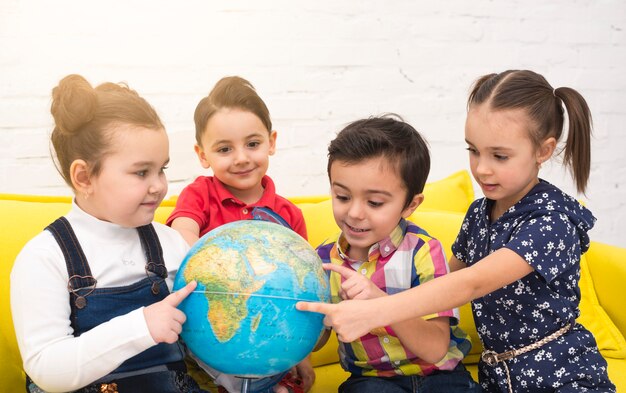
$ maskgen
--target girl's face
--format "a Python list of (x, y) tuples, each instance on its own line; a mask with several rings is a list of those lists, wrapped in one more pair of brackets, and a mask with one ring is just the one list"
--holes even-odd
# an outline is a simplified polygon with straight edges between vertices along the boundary
[(531, 123), (524, 111), (519, 109), (503, 110), (494, 111), (486, 104), (471, 106), (467, 116), (465, 128), (465, 138), (468, 146), (471, 170), (485, 197), (496, 201), (492, 218), (494, 220), (516, 203), (532, 189), (538, 182), (539, 165), (544, 159), (533, 144), (530, 138), (530, 131)]
[(405, 208), (407, 188), (394, 167), (383, 157), (377, 157), (354, 163), (348, 163), (340, 161), (334, 161), (330, 170), (331, 192), (334, 218), (350, 246), (348, 253), (351, 258), (367, 262), (370, 246), (388, 237), (399, 222), (401, 218), (408, 218), (422, 201), (422, 194), (417, 195), (411, 202), (409, 206)]
[(220, 180), (233, 195), (245, 203), (253, 203), (260, 199), (263, 193), (261, 181), (269, 166), (269, 157), (275, 153), (276, 132), (268, 130), (259, 118), (251, 112), (235, 108), (225, 108), (216, 112), (209, 120), (201, 140), (201, 145), (196, 145), (195, 149), (203, 168), (211, 168), (215, 177)]
[(77, 202), (82, 209), (99, 219), (132, 228), (149, 224), (153, 220), (155, 211), (166, 194), (168, 186), (164, 170), (169, 160), (169, 144), (166, 132), (162, 129), (155, 130), (138, 126), (122, 125), (112, 131), (111, 153), (105, 156), (103, 160), (101, 170), (99, 174), (90, 178), (86, 197), (78, 194)]

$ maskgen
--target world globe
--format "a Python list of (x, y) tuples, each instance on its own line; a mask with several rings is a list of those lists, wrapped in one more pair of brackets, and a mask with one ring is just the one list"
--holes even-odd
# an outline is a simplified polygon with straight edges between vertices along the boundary
[(203, 362), (220, 372), (247, 378), (255, 378), (274, 375), (288, 370), (306, 357), (313, 349), (324, 328), (321, 314), (299, 311), (294, 308), (297, 301), (329, 302), (330, 296), (330, 285), (317, 253), (302, 237), (290, 229), (272, 222), (253, 220), (242, 220), (223, 225), (207, 233), (194, 244), (184, 259), (174, 281), (174, 291), (194, 280), (198, 283), (196, 289), (178, 306), (187, 316), (180, 335), (191, 352)]

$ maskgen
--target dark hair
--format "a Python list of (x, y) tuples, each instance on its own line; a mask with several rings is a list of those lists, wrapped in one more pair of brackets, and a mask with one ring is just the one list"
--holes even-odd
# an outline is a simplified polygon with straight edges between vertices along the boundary
[(339, 132), (328, 148), (328, 176), (332, 165), (336, 161), (340, 161), (353, 164), (372, 158), (383, 157), (393, 164), (407, 189), (405, 208), (409, 205), (415, 195), (422, 193), (430, 170), (430, 159), (428, 145), (419, 133), (412, 126), (404, 122), (398, 115), (390, 114), (378, 117), (372, 117), (352, 122)]
[(51, 140), (56, 158), (55, 165), (67, 184), (73, 187), (69, 172), (72, 162), (80, 158), (89, 164), (90, 174), (99, 175), (103, 158), (110, 153), (111, 131), (117, 125), (133, 125), (161, 131), (164, 127), (155, 110), (149, 103), (126, 85), (107, 82), (93, 88), (85, 78), (79, 75), (74, 74), (64, 77), (52, 91), (52, 99), (51, 110), (55, 123), (51, 136)]
[(199, 101), (194, 114), (194, 118), (196, 130), (196, 141), (200, 146), (202, 136), (211, 117), (219, 110), (225, 108), (235, 108), (251, 112), (257, 116), (262, 122), (269, 132), (273, 130), (268, 108), (260, 97), (251, 83), (243, 78), (236, 76), (229, 76), (219, 80), (208, 95)]
[(585, 192), (590, 172), (590, 143), (592, 128), (592, 120), (589, 108), (584, 98), (575, 90), (567, 87), (553, 88), (543, 76), (528, 70), (509, 70), (498, 74), (491, 74), (480, 77), (474, 84), (468, 99), (468, 107), (485, 103), (494, 110), (515, 109), (523, 109), (531, 121), (530, 137), (535, 146), (539, 146), (541, 142), (550, 137), (554, 137), (558, 142), (562, 134), (564, 122), (563, 104), (567, 112), (569, 123), (569, 129), (567, 139), (565, 143), (563, 162), (570, 169), (579, 192)]

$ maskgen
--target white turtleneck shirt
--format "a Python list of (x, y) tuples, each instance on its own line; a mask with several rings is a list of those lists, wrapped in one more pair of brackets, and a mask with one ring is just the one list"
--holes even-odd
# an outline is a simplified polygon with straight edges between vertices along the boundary
[[(43, 231), (27, 243), (16, 259), (11, 274), (11, 305), (13, 321), (25, 371), (41, 389), (51, 392), (62, 392), (76, 390), (110, 373), (124, 361), (156, 344), (150, 334), (141, 308), (115, 318), (94, 328), (78, 337), (74, 337), (70, 321), (71, 311), (67, 286), (69, 278), (64, 257), (59, 245), (49, 231)], [(129, 285), (146, 278), (145, 264), (146, 259), (137, 230), (102, 221), (86, 213), (73, 202), (71, 211), (65, 216), (71, 225), (87, 259), (98, 288)], [(164, 260), (169, 273), (166, 282), (171, 291), (174, 276), (189, 248), (178, 232), (160, 223), (153, 223), (162, 247)]]

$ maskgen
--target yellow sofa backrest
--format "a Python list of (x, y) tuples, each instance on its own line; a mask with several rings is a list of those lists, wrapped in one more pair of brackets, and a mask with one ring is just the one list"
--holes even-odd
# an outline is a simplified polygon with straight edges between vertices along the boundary
[[(15, 338), (10, 310), (9, 293), (9, 276), (15, 258), (26, 242), (40, 232), (55, 219), (67, 213), (70, 208), (71, 198), (0, 194), (0, 385), (0, 391), (15, 392), (24, 390), (24, 375), (21, 368), (21, 361)], [(425, 201), (409, 219), (416, 223), (442, 242), (447, 256), (460, 227), (465, 212), (474, 198), (472, 183), (468, 173), (461, 171), (441, 180), (426, 184)], [(583, 297), (581, 304), (582, 315), (579, 321), (593, 332), (604, 356), (626, 357), (626, 341), (599, 304), (585, 261), (582, 262), (581, 290)], [(290, 198), (303, 210), (308, 232), (310, 244), (314, 247), (338, 231), (332, 215), (331, 201), (328, 196)], [(474, 347), (465, 362), (476, 362), (481, 348), (474, 325), (469, 304), (461, 307), (461, 327), (470, 334)], [(337, 362), (336, 345), (332, 340), (320, 351), (313, 354), (314, 366)], [(164, 200), (157, 211), (155, 220), (163, 223), (175, 206), (175, 198)]]

